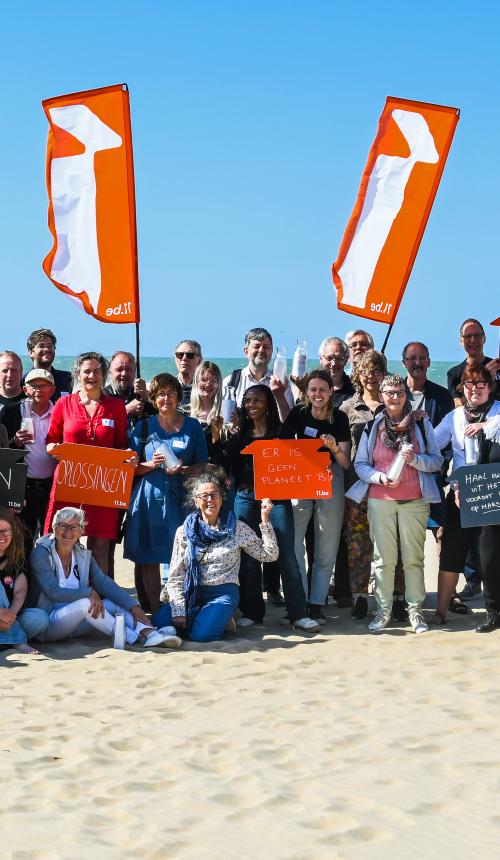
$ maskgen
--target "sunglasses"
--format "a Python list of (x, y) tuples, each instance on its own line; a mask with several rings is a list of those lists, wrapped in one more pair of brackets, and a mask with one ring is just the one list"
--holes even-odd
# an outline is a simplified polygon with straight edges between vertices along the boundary
[(464, 388), (471, 390), (476, 387), (479, 390), (483, 390), (487, 385), (487, 383), (483, 381), (483, 382), (470, 381), (464, 383)]
[(185, 351), (187, 352), (175, 352), (175, 357), (180, 360), (184, 357), (190, 360), (199, 355), (197, 352), (189, 351)]

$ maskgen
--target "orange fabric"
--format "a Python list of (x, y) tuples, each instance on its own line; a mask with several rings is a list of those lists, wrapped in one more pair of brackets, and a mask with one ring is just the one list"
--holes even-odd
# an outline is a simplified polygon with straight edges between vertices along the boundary
[(49, 200), (48, 223), (54, 239), (53, 247), (42, 263), (44, 271), (58, 288), (81, 303), (85, 311), (103, 322), (131, 323), (140, 321), (138, 284), (133, 155), (128, 91), (124, 84), (57, 97), (42, 102), (50, 127), (48, 134), (46, 176)]
[[(363, 175), (356, 203), (345, 231), (338, 256), (332, 268), (339, 309), (363, 317), (387, 323), (394, 322), (427, 223), (459, 117), (459, 111), (454, 108), (388, 97)], [(372, 253), (373, 265), (365, 264)], [(383, 184), (390, 171), (390, 181)]]
[(264, 498), (281, 499), (324, 499), (332, 497), (332, 478), (327, 470), (331, 460), (329, 452), (317, 450), (323, 443), (318, 439), (284, 440), (272, 439), (274, 440), (255, 440), (240, 452), (244, 454), (252, 454), (254, 459), (254, 485), (255, 497), (258, 501)]

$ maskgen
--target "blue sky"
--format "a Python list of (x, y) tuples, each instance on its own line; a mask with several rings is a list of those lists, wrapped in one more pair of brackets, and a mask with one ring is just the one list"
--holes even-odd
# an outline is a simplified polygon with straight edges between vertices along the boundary
[[(380, 346), (387, 328), (338, 311), (330, 274), (387, 94), (460, 107), (461, 118), (430, 219), (387, 350), (389, 357), (397, 357), (402, 345), (413, 337), (427, 342), (436, 361), (460, 357), (456, 329), (465, 316), (478, 316), (485, 324), (500, 314), (498, 279), (499, 217), (497, 200), (500, 82), (498, 63), (500, 8), (496, 3), (431, 2), (409, 3), (265, 2), (100, 2), (44, 4), (30, 1), (3, 7), (0, 70), (3, 91), (2, 196), (3, 309), (0, 346), (24, 352), (26, 335), (35, 327), (48, 324), (57, 333), (61, 355), (94, 348), (110, 353), (117, 347), (134, 348), (134, 327), (102, 324), (86, 316), (49, 283), (40, 265), (52, 242), (46, 223), (45, 152), (47, 126), (40, 102), (44, 97), (126, 81), (130, 87), (136, 173), (142, 318), (141, 335), (143, 355), (169, 355), (179, 338), (190, 335), (201, 341), (207, 356), (239, 356), (245, 329), (264, 324), (291, 353), (297, 337), (308, 339), (311, 354), (325, 335), (342, 334), (359, 324), (371, 330)], [(497, 333), (490, 329), (489, 352), (497, 354)]]

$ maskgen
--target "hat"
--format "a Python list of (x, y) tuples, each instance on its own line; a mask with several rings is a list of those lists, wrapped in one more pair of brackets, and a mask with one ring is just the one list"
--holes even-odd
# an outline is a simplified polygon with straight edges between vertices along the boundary
[(28, 372), (24, 380), (24, 383), (27, 384), (35, 380), (44, 380), (55, 386), (54, 379), (51, 373), (44, 369), (34, 368)]

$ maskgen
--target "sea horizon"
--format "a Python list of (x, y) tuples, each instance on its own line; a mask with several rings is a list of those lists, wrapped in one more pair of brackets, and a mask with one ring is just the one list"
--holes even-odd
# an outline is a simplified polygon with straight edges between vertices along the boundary
[[(173, 358), (161, 356), (141, 356), (140, 363), (141, 377), (149, 382), (157, 373), (166, 372), (177, 375), (175, 363)], [(447, 388), (447, 370), (459, 362), (460, 358), (447, 361), (433, 361), (428, 371), (428, 379)], [(224, 358), (206, 357), (206, 359), (212, 361), (218, 365), (223, 377), (229, 375), (233, 369), (245, 367), (247, 363), (244, 356)], [(71, 370), (75, 356), (56, 355), (55, 368), (66, 370)], [(388, 372), (404, 374), (404, 368), (401, 362), (396, 360), (388, 360)], [(25, 372), (31, 368), (31, 361), (28, 355), (21, 355)], [(308, 372), (319, 366), (317, 359), (308, 359), (307, 365)], [(292, 362), (288, 360), (288, 373), (290, 373)]]

